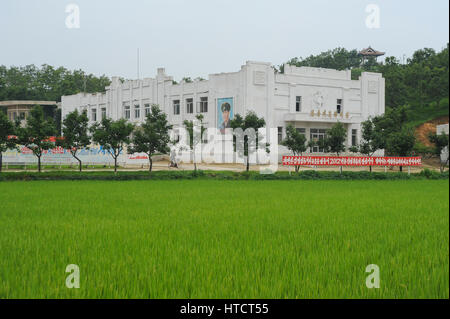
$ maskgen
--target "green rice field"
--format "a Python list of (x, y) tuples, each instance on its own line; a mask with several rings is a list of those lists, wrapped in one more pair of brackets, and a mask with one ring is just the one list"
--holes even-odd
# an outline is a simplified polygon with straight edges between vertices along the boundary
[[(198, 180), (151, 181), (60, 181), (0, 182), (0, 298), (449, 298), (449, 180), (349, 181), (244, 181)], [(380, 288), (367, 289), (365, 268), (370, 264), (377, 264), (380, 270)], [(80, 269), (80, 289), (66, 288), (67, 264), (77, 264)]]

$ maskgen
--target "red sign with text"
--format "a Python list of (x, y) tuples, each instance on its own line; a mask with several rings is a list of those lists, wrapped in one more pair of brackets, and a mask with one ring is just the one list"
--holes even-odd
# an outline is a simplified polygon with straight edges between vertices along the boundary
[(282, 164), (286, 166), (298, 166), (302, 165), (323, 166), (421, 166), (421, 157), (343, 157), (321, 156), (283, 156), (282, 160)]

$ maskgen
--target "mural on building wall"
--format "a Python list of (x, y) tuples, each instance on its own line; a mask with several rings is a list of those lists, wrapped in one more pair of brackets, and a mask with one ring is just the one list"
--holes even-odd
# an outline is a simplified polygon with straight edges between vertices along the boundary
[(222, 134), (225, 133), (225, 129), (227, 128), (231, 128), (230, 124), (230, 120), (233, 118), (234, 112), (233, 98), (219, 98), (217, 101), (217, 111), (218, 117), (217, 122), (219, 126), (219, 129)]
[[(107, 164), (111, 165), (114, 161), (109, 152), (104, 149), (100, 146), (92, 143), (89, 148), (82, 148), (77, 155), (82, 161), (85, 164)], [(78, 162), (74, 159), (69, 150), (66, 150), (60, 147), (56, 147), (52, 149), (44, 151), (41, 159), (43, 164), (77, 164)], [(3, 159), (4, 163), (16, 163), (33, 164), (37, 163), (37, 157), (33, 155), (32, 150), (20, 145), (19, 150), (13, 149), (7, 150), (3, 155)], [(132, 164), (148, 164), (148, 156), (143, 153), (128, 154), (125, 149), (119, 156), (118, 161), (119, 163)]]

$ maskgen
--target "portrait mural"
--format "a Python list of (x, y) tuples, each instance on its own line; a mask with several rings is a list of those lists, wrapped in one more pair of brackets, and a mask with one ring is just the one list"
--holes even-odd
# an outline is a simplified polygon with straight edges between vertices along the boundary
[(217, 100), (217, 114), (218, 118), (217, 119), (218, 127), (221, 133), (224, 134), (226, 128), (231, 128), (230, 123), (230, 121), (233, 117), (234, 112), (233, 98), (220, 98), (218, 99)]

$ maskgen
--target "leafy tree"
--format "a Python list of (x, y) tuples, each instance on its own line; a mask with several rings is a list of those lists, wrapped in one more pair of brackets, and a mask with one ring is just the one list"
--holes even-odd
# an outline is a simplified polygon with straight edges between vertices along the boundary
[(189, 148), (193, 155), (194, 169), (194, 171), (197, 171), (195, 148), (202, 141), (204, 133), (208, 129), (204, 126), (203, 122), (203, 118), (204, 118), (202, 114), (198, 114), (195, 121), (184, 120), (183, 125), (184, 125), (186, 130), (189, 135), (188, 137), (189, 139), (188, 144)]
[(92, 133), (93, 141), (97, 143), (103, 147), (113, 157), (114, 161), (114, 172), (117, 173), (117, 159), (118, 157), (124, 149), (126, 144), (130, 144), (130, 135), (134, 129), (134, 124), (128, 123), (125, 119), (121, 119), (114, 121), (108, 118), (104, 118), (100, 123), (96, 123), (89, 129)]
[(128, 148), (128, 152), (133, 153), (146, 153), (149, 159), (149, 171), (152, 172), (152, 157), (156, 152), (163, 153), (168, 153), (169, 149), (168, 145), (170, 142), (169, 130), (172, 130), (172, 125), (169, 125), (167, 119), (167, 115), (161, 111), (157, 104), (152, 104), (150, 113), (146, 117), (146, 121), (141, 126), (136, 129), (132, 138), (131, 144)]
[(449, 135), (444, 133), (443, 131), (440, 135), (433, 133), (429, 135), (429, 139), (434, 145), (434, 154), (438, 156), (440, 160), (440, 171), (442, 174), (445, 165), (447, 165), (449, 161), (448, 154), (447, 152), (447, 157), (443, 162), (440, 157), (442, 153), (442, 152), (445, 148), (449, 149)]
[[(343, 124), (338, 122), (332, 126), (327, 132), (326, 136), (322, 140), (316, 141), (310, 141), (309, 146), (310, 147), (317, 145), (321, 148), (327, 153), (336, 153), (337, 156), (341, 156), (339, 155), (346, 150), (345, 144), (347, 136), (347, 133)], [(340, 170), (342, 174), (342, 167), (341, 165)]]
[[(299, 132), (290, 124), (286, 127), (286, 136), (285, 140), (283, 140), (281, 144), (287, 147), (294, 155), (295, 156), (302, 156), (303, 152), (306, 152), (307, 148), (307, 140), (304, 134), (303, 134)], [(300, 166), (296, 165), (295, 167), (295, 171), (298, 172)]]
[[(375, 129), (375, 125), (371, 118), (361, 123), (362, 131), (362, 140), (360, 144), (354, 148), (349, 149), (354, 152), (358, 152), (367, 156), (372, 157), (374, 153), (382, 148), (384, 144), (383, 136), (379, 131)], [(370, 166), (370, 172), (372, 172), (372, 166)]]
[(37, 105), (31, 109), (28, 119), (27, 117), (26, 127), (18, 127), (17, 131), (18, 133), (18, 142), (31, 150), (38, 159), (38, 171), (41, 172), (41, 158), (44, 152), (54, 147), (54, 143), (49, 140), (57, 133), (54, 124), (53, 119), (49, 118), (45, 119), (43, 109), (41, 106)]
[(2, 153), (9, 149), (15, 148), (16, 146), (16, 139), (11, 137), (15, 134), (15, 127), (14, 125), (7, 117), (3, 112), (0, 112), (0, 173), (2, 170), (2, 165), (3, 155)]
[(88, 124), (89, 120), (87, 114), (87, 110), (80, 113), (76, 110), (67, 115), (63, 122), (63, 137), (57, 139), (57, 145), (69, 150), (71, 154), (79, 163), (79, 171), (82, 172), (82, 163), (81, 159), (77, 155), (78, 151), (79, 151), (83, 148), (88, 148), (90, 142), (90, 138), (88, 134), (89, 129)]
[[(258, 134), (257, 136), (258, 129), (264, 127), (266, 123), (263, 117), (259, 118), (258, 117), (255, 112), (251, 111), (246, 114), (245, 118), (238, 114), (230, 121), (230, 126), (234, 130), (233, 134), (234, 148), (238, 150), (241, 154), (241, 156), (246, 156), (246, 171), (249, 171), (249, 167), (250, 163), (249, 158), (250, 154), (256, 152), (258, 148)], [(249, 143), (249, 136), (244, 133), (248, 129), (253, 129), (255, 133), (255, 143)], [(241, 139), (236, 129), (241, 129), (244, 135)], [(266, 152), (267, 150), (267, 144), (266, 146)]]
[[(386, 149), (389, 154), (391, 154), (402, 157), (405, 156), (410, 156), (413, 150), (415, 144), (415, 140), (414, 129), (407, 127), (403, 127), (400, 131), (392, 132), (386, 139)], [(400, 166), (400, 171), (402, 171), (402, 166)]]

